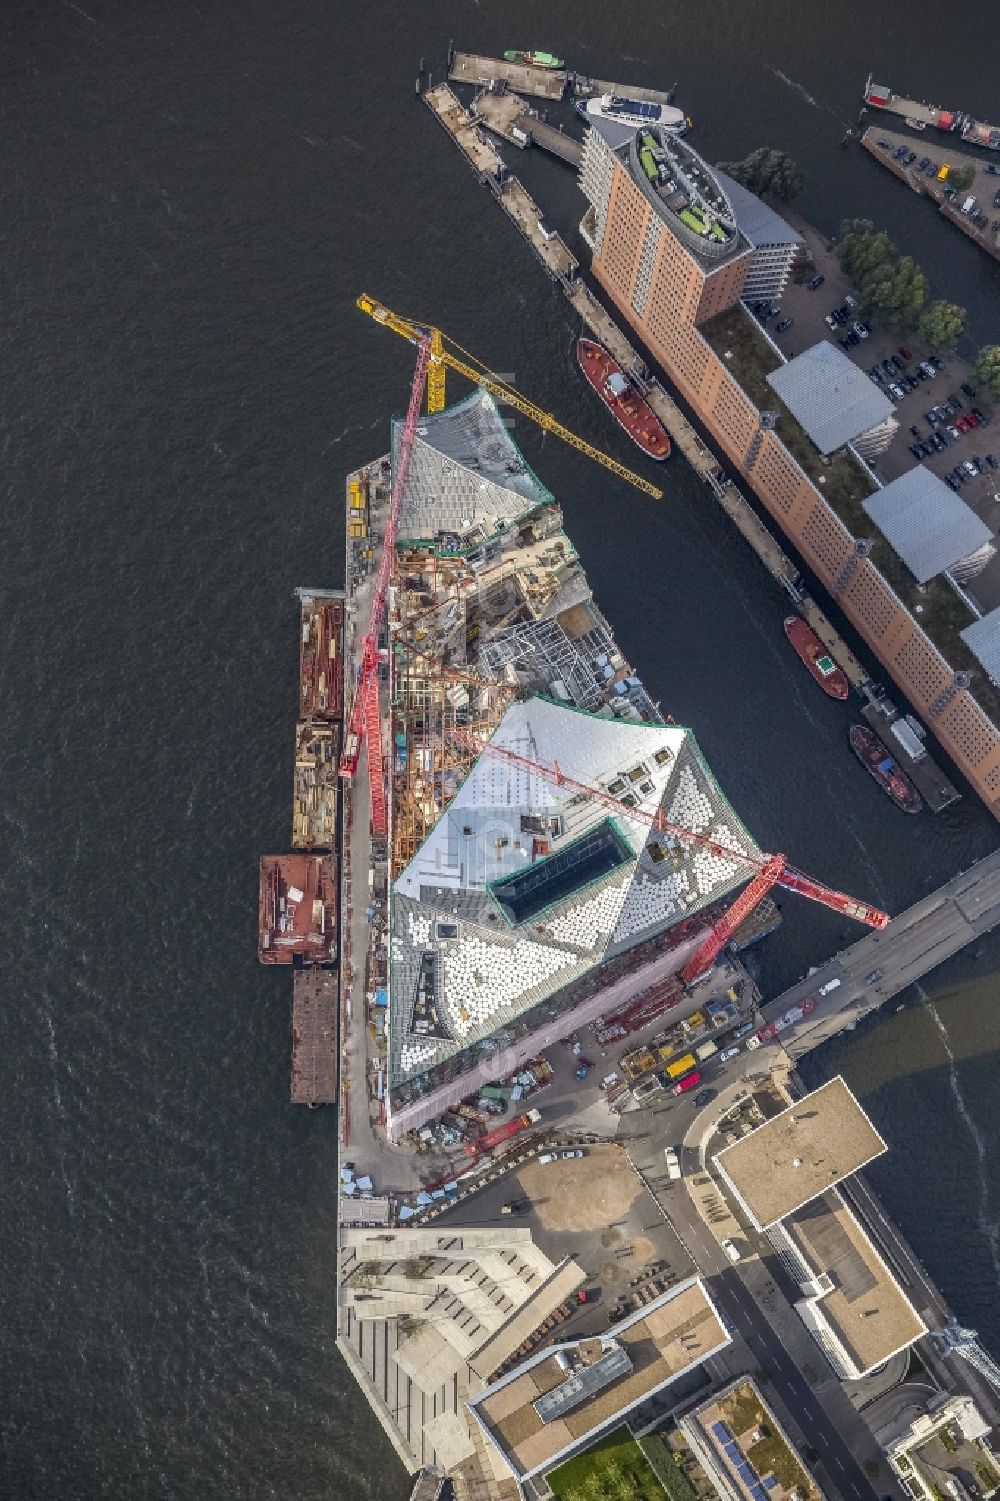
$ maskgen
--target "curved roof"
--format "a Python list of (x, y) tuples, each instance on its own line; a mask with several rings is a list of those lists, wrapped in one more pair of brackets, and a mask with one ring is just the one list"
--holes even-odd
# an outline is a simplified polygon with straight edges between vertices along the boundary
[(634, 132), (628, 146), (630, 168), (635, 179), (675, 235), (704, 259), (719, 261), (726, 259), (738, 248), (740, 237), (736, 214), (726, 191), (714, 172), (693, 148), (681, 138), (654, 126)]

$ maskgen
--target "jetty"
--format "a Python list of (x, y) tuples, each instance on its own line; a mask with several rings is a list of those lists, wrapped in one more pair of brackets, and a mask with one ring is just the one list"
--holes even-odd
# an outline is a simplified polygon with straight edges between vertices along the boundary
[(864, 106), (902, 116), (912, 129), (923, 130), (929, 127), (945, 133), (953, 133), (969, 143), (986, 149), (1000, 151), (1000, 126), (977, 120), (969, 112), (952, 110), (896, 94), (887, 86), (876, 84), (869, 73), (864, 92)]
[(311, 1106), (337, 1103), (337, 1035), (338, 977), (335, 972), (324, 969), (296, 970), (293, 979), (291, 1103)]
[(505, 89), (483, 89), (474, 97), (472, 115), (493, 133), (521, 149), (534, 145), (549, 152), (574, 167), (579, 167), (582, 161), (582, 145), (577, 139), (543, 120), (520, 96)]

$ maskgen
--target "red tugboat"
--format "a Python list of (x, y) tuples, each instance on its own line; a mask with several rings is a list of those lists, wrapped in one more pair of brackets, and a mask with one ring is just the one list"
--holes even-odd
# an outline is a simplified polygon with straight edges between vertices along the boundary
[(601, 345), (587, 338), (580, 337), (576, 346), (578, 364), (586, 379), (619, 423), (641, 450), (653, 459), (664, 460), (671, 454), (671, 442), (665, 428), (622, 371), (620, 366)]
[(850, 745), (855, 754), (886, 794), (906, 813), (914, 814), (920, 811), (923, 805), (923, 800), (912, 783), (893, 759), (875, 733), (869, 728), (853, 724), (849, 731)]
[(821, 641), (804, 620), (796, 616), (784, 619), (784, 628), (786, 636), (796, 652), (815, 680), (831, 698), (846, 700), (849, 694), (848, 678), (827, 653)]

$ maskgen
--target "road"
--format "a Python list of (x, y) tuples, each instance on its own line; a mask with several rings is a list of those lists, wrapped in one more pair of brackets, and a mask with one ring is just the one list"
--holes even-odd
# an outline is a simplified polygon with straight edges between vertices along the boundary
[[(834, 1381), (828, 1381), (827, 1397), (835, 1402), (838, 1410), (836, 1420), (827, 1410), (814, 1391), (809, 1379), (795, 1363), (740, 1271), (732, 1267), (696, 1209), (684, 1183), (663, 1184), (662, 1132), (648, 1129), (632, 1141), (632, 1156), (686, 1249), (705, 1279), (711, 1294), (734, 1333), (743, 1340), (761, 1371), (767, 1374), (771, 1388), (809, 1444), (816, 1449), (825, 1472), (825, 1488), (836, 1492), (844, 1501), (875, 1501), (876, 1493), (855, 1456), (855, 1449), (875, 1451), (870, 1434), (858, 1439), (864, 1425)], [(850, 1422), (851, 1444), (837, 1425)], [(685, 1173), (696, 1170), (688, 1152)], [(818, 1366), (824, 1363), (818, 1346), (815, 1352)], [(684, 1111), (684, 1120), (691, 1126), (690, 1112)], [(747, 1269), (761, 1266), (760, 1261), (749, 1263)], [(831, 1373), (824, 1371), (825, 1382)]]
[[(791, 1058), (797, 1058), (866, 1015), (1000, 924), (1000, 851), (995, 852), (900, 914), (882, 931), (869, 933), (763, 1008), (767, 1020), (774, 1020), (810, 996), (817, 1001), (815, 1012), (781, 1032), (781, 1043)], [(826, 998), (818, 990), (832, 980), (841, 982)]]

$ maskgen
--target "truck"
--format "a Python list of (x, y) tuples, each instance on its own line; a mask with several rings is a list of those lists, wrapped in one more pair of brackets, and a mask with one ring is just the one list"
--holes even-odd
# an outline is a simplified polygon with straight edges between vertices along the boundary
[(678, 1180), (682, 1177), (682, 1173), (677, 1152), (673, 1147), (667, 1147), (664, 1152), (666, 1168), (669, 1180), (674, 1181)]
[(665, 1072), (671, 1080), (677, 1080), (696, 1067), (696, 1060), (694, 1054), (688, 1053), (667, 1064)]
[(689, 1074), (678, 1082), (673, 1085), (671, 1092), (674, 1095), (679, 1095), (697, 1087), (702, 1081), (702, 1075), (696, 1071)]
[(695, 1054), (698, 1061), (703, 1062), (715, 1054), (718, 1050), (717, 1044), (713, 1041), (709, 1040), (696, 1047)]
[(531, 1109), (481, 1136), (474, 1141), (466, 1143), (464, 1147), (465, 1154), (470, 1157), (477, 1157), (490, 1150), (494, 1147), (537, 1124), (541, 1117), (540, 1112), (536, 1109)]

